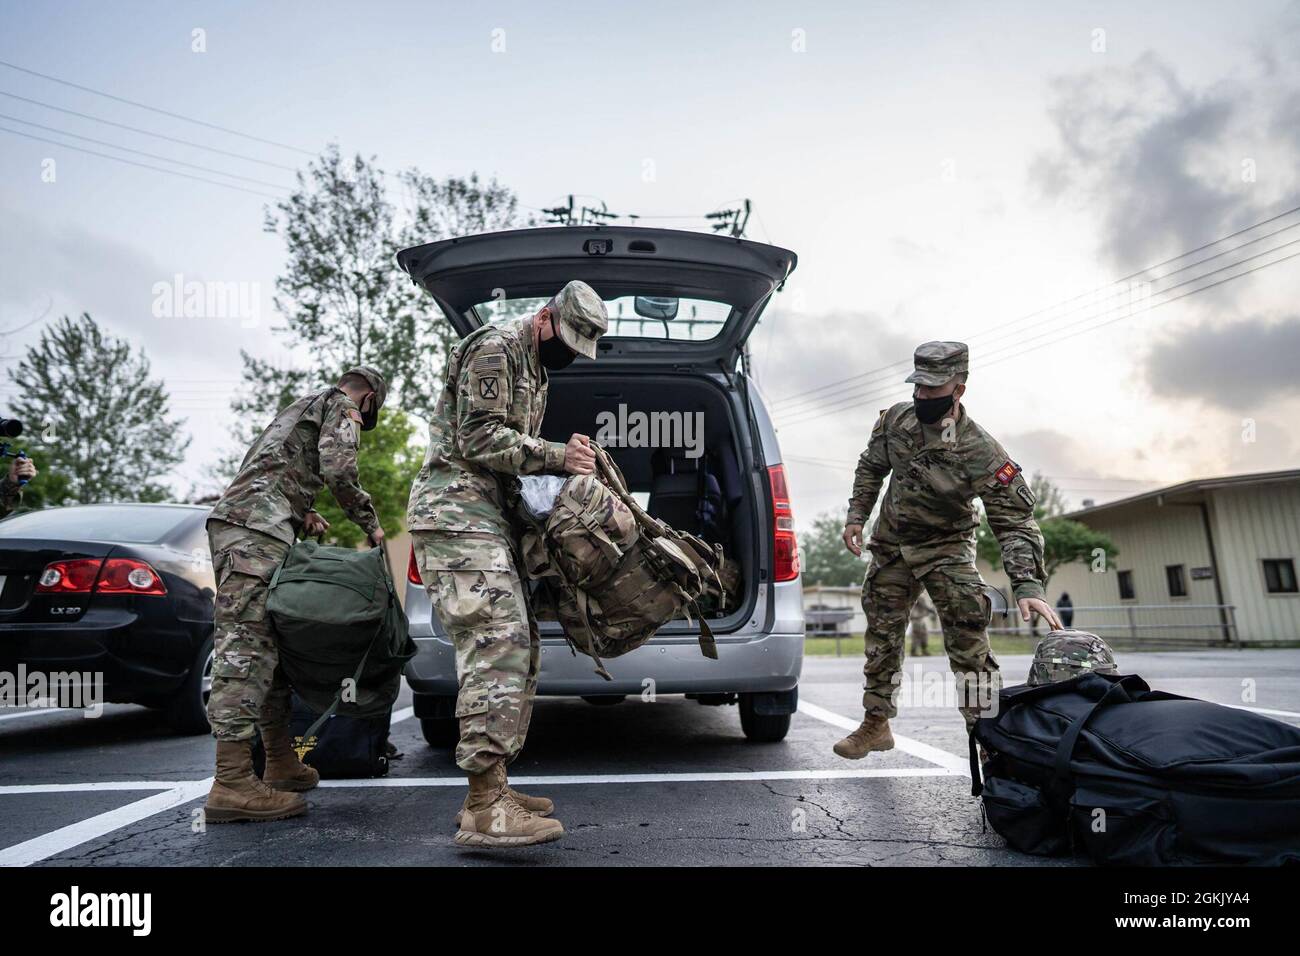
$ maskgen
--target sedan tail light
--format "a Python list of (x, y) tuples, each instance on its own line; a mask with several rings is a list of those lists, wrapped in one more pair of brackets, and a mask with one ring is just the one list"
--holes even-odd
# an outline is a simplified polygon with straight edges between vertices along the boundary
[(418, 585), (423, 585), (413, 548), (412, 545), (408, 566), (408, 572), (407, 577), (409, 582)]
[(797, 543), (787, 483), (783, 465), (779, 464), (769, 467), (768, 471), (771, 490), (774, 534), (774, 581), (779, 582), (791, 581), (798, 577), (800, 568)]
[(166, 595), (166, 589), (161, 578), (151, 566), (142, 561), (124, 558), (111, 558), (105, 561), (94, 590), (99, 593), (153, 595)]
[(53, 562), (45, 567), (39, 579), (36, 589), (37, 593), (89, 593), (98, 575), (102, 562), (101, 558), (85, 558)]
[(163, 580), (150, 565), (142, 561), (126, 558), (83, 558), (57, 561), (46, 566), (38, 581), (36, 592), (54, 594), (93, 593), (149, 595), (158, 596), (167, 594)]

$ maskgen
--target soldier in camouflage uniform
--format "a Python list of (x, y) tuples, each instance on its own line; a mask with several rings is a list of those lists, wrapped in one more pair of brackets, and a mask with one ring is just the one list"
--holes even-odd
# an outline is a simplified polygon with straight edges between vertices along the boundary
[(25, 456), (15, 458), (8, 472), (0, 483), (0, 519), (9, 514), (17, 507), (21, 499), (23, 480), (29, 481), (37, 475), (37, 470), (33, 462)]
[(871, 560), (863, 586), (863, 605), (867, 618), (863, 725), (833, 747), (838, 755), (854, 759), (894, 746), (888, 722), (896, 713), (894, 700), (901, 672), (905, 623), (922, 585), (936, 605), (951, 669), (956, 676), (960, 710), (970, 728), (980, 711), (995, 703), (1001, 679), (986, 633), (992, 610), (974, 563), (976, 530), (980, 521), (972, 499), (981, 498), (1024, 620), (1035, 614), (1060, 627), (1055, 611), (1044, 600), (1043, 541), (1033, 516), (1034, 494), (1002, 446), (969, 418), (961, 404), (968, 370), (968, 348), (960, 342), (928, 342), (918, 347), (914, 356), (914, 399), (881, 412), (858, 464), (843, 537), (850, 551), (861, 555), (863, 526), (872, 511), (886, 478), (892, 476), (869, 543)]
[(1066, 680), (1088, 673), (1119, 674), (1113, 653), (1105, 641), (1097, 635), (1086, 631), (1065, 628), (1049, 632), (1037, 645), (1026, 684), (1033, 686)]
[[(290, 689), (279, 665), (276, 644), (266, 610), (270, 579), (298, 536), (322, 535), (330, 525), (311, 507), (319, 491), (327, 485), (341, 509), (378, 545), (384, 537), (370, 498), (358, 481), (357, 458), (361, 431), (374, 428), (387, 391), (383, 377), (373, 369), (363, 366), (345, 372), (337, 385), (298, 399), (278, 414), (247, 452), (238, 474), (214, 507), (207, 525), (217, 586), (213, 670), (208, 716), (217, 744), (217, 770), (204, 812), (207, 822), (278, 819), (304, 813), (308, 805), (299, 792), (314, 788), (320, 776), (297, 757), (289, 731)], [(251, 748), (256, 728), (267, 750), (262, 781), (253, 774)]]
[(548, 388), (546, 369), (564, 368), (578, 353), (595, 359), (597, 341), (609, 325), (603, 301), (588, 284), (573, 280), (534, 316), (476, 330), (459, 343), (449, 358), (444, 386), (431, 422), (428, 453), (412, 489), (407, 516), (418, 569), (441, 622), (455, 646), (459, 690), (455, 712), (461, 726), (455, 761), (468, 774), (470, 791), (458, 820), (457, 844), (477, 846), (517, 846), (556, 840), (564, 833), (549, 800), (522, 795), (507, 786), (506, 767), (520, 752), (527, 734), (539, 668), (540, 642), (519, 566), (517, 536), (506, 511), (515, 476), (535, 474), (591, 474), (596, 460), (588, 437), (574, 434), (565, 445), (539, 438)]
[(935, 613), (935, 609), (925, 590), (921, 588), (917, 599), (913, 605), (910, 614), (911, 642), (909, 652), (914, 655), (921, 655), (928, 656), (928, 634), (930, 617)]

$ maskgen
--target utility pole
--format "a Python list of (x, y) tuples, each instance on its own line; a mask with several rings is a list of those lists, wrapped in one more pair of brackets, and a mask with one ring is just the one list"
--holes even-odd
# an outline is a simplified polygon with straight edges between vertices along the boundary
[(574, 225), (574, 197), (571, 193), (568, 197), (568, 202), (567, 206), (559, 206), (551, 208), (545, 208), (540, 210), (549, 217), (547, 221), (553, 224), (570, 225)]
[(744, 234), (752, 208), (751, 199), (745, 198), (741, 208), (721, 210), (704, 215), (706, 219), (714, 220), (711, 227), (715, 233), (727, 232), (731, 237), (742, 238)]

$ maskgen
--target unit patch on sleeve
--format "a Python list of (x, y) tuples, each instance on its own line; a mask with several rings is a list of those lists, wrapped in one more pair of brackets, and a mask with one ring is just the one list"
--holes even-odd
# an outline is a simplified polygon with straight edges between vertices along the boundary
[(470, 366), (470, 403), (480, 408), (501, 409), (506, 407), (505, 387), (507, 382), (505, 356), (498, 352), (483, 354), (475, 357)]
[(1009, 486), (1010, 484), (1021, 471), (1021, 468), (1011, 460), (1008, 460), (997, 469), (994, 476), (998, 482), (1004, 486)]

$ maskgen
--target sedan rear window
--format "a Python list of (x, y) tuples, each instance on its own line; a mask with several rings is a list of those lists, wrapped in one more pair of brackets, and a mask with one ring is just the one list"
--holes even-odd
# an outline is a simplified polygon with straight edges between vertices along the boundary
[[(709, 341), (717, 336), (733, 313), (732, 305), (711, 300), (653, 296), (626, 295), (604, 301), (610, 320), (607, 335), (612, 337), (684, 341)], [(475, 310), (488, 324), (533, 314), (547, 304), (547, 298), (502, 298), (476, 305)]]
[(86, 540), (140, 544), (160, 541), (184, 522), (193, 518), (196, 512), (188, 508), (133, 505), (90, 505), (54, 508), (15, 515), (0, 522), (0, 538), (43, 538), (57, 540)]

